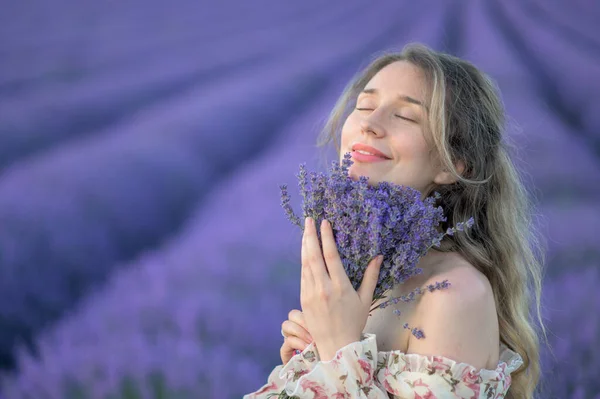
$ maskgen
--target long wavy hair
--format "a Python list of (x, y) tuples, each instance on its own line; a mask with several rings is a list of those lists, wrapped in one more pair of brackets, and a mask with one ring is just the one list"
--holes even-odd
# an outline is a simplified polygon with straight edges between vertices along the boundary
[[(498, 89), (489, 77), (469, 62), (448, 54), (438, 52), (420, 44), (408, 44), (401, 52), (385, 53), (379, 55), (350, 81), (335, 105), (316, 144), (321, 147), (333, 142), (339, 155), (341, 127), (354, 106), (357, 96), (376, 73), (389, 64), (398, 61), (406, 61), (420, 68), (428, 84), (428, 118), (425, 122), (433, 137), (432, 151), (436, 151), (444, 168), (456, 177), (456, 184), (434, 186), (424, 195), (431, 195), (435, 191), (441, 194), (440, 203), (448, 219), (446, 227), (474, 216), (475, 224), (467, 233), (445, 237), (440, 250), (458, 252), (487, 277), (492, 285), (498, 316), (501, 342), (522, 356), (525, 364), (512, 374), (512, 381), (507, 398), (532, 399), (538, 387), (541, 373), (540, 360), (540, 330), (546, 337), (540, 309), (540, 301), (543, 273), (543, 249), (532, 219), (533, 203), (511, 158), (512, 149), (505, 135), (505, 113)], [(465, 167), (461, 174), (456, 168), (460, 160)]]

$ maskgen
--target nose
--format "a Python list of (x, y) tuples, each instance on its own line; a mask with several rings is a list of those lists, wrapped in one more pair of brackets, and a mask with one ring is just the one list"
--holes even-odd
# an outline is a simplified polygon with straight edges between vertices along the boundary
[(373, 113), (368, 116), (363, 118), (360, 122), (360, 128), (363, 133), (372, 133), (377, 136), (381, 136), (385, 135), (385, 128), (374, 118)]

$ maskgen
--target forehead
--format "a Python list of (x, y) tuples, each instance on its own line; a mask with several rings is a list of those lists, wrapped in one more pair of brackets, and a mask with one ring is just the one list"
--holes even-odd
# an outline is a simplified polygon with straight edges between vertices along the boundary
[(370, 81), (366, 84), (365, 89), (378, 89), (381, 96), (389, 96), (406, 95), (417, 99), (423, 102), (427, 91), (427, 84), (423, 73), (418, 67), (406, 61), (396, 61), (386, 66), (376, 73)]

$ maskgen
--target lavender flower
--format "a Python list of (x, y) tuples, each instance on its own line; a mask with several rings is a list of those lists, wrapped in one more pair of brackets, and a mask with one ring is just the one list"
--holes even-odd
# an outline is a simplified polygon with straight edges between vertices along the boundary
[(410, 328), (407, 322), (403, 326), (404, 329), (410, 329), (412, 334), (419, 339), (424, 338), (424, 334), (423, 331), (417, 328)]
[[(440, 224), (446, 220), (441, 207), (434, 206), (439, 195), (422, 200), (420, 191), (384, 181), (371, 187), (366, 176), (362, 176), (355, 180), (348, 175), (348, 169), (352, 163), (350, 154), (346, 152), (341, 163), (333, 162), (329, 174), (307, 173), (305, 165), (301, 164), (298, 176), (300, 192), (302, 199), (302, 218), (311, 217), (318, 226), (324, 218), (331, 223), (343, 266), (354, 288), (358, 289), (369, 261), (381, 253), (384, 257), (374, 295), (373, 303), (382, 298), (393, 286), (423, 272), (416, 265), (432, 246), (439, 246), (443, 237), (471, 227), (474, 222), (472, 218), (443, 233), (439, 229)], [(285, 184), (281, 188), (281, 203), (289, 220), (302, 229), (301, 219), (296, 215), (290, 205), (290, 197)], [(393, 303), (412, 301), (426, 291), (418, 288), (408, 295), (386, 301), (378, 307), (384, 308)], [(428, 291), (447, 288), (450, 284), (448, 280), (425, 287)], [(413, 335), (423, 337), (422, 332), (413, 329)]]

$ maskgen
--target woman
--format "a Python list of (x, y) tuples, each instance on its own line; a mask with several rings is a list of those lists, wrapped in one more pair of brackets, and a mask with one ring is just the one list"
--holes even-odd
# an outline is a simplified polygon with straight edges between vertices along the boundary
[[(474, 217), (475, 225), (466, 233), (445, 237), (439, 250), (431, 250), (418, 263), (423, 273), (396, 287), (391, 295), (395, 297), (439, 281), (450, 280), (450, 288), (425, 294), (418, 301), (399, 304), (402, 318), (395, 317), (392, 306), (369, 313), (381, 261), (377, 257), (370, 263), (359, 291), (353, 290), (343, 270), (329, 224), (315, 225), (311, 219), (306, 219), (302, 245), (301, 310), (293, 310), (282, 326), (284, 341), (281, 351), (283, 364), (274, 369), (263, 387), (245, 398), (291, 397), (304, 398), (533, 398), (540, 374), (538, 333), (529, 316), (530, 300), (534, 303), (539, 327), (544, 331), (540, 315), (541, 265), (531, 224), (526, 192), (510, 159), (503, 135), (504, 113), (496, 88), (484, 74), (468, 62), (420, 45), (409, 45), (400, 53), (381, 55), (351, 82), (338, 101), (325, 128), (320, 144), (335, 143), (339, 156), (351, 151), (354, 162), (349, 171), (352, 176), (368, 175), (370, 184), (385, 181), (411, 186), (428, 196), (438, 191), (449, 225)], [(426, 332), (424, 338), (405, 329), (405, 322)], [(317, 228), (322, 232), (322, 250), (317, 239)]]

